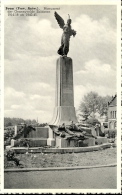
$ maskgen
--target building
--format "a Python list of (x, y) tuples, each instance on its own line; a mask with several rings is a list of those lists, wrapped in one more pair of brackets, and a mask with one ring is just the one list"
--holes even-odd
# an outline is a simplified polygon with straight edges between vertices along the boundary
[(112, 98), (110, 102), (108, 102), (108, 129), (111, 130), (116, 130), (117, 124), (117, 95), (116, 95), (113, 97)]

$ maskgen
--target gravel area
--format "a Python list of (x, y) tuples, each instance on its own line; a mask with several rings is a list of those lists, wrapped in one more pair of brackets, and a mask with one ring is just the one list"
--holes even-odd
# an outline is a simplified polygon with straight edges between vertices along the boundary
[[(98, 151), (79, 153), (69, 153), (63, 154), (55, 153), (57, 154), (52, 153), (48, 154), (40, 153), (35, 153), (21, 154), (15, 156), (19, 159), (20, 159), (21, 164), (23, 165), (23, 168), (35, 168), (52, 167), (63, 167), (82, 166), (86, 166), (101, 165), (105, 165), (115, 163), (117, 162), (117, 149), (112, 147), (107, 149)], [(21, 166), (19, 166), (17, 167), (13, 161), (7, 161), (6, 156), (4, 159), (4, 168), (22, 168)]]

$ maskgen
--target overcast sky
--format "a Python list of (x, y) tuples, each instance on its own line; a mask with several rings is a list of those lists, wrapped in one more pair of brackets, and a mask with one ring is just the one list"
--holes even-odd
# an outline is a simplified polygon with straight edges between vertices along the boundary
[[(56, 70), (56, 61), (59, 56), (57, 52), (60, 45), (62, 30), (59, 26), (54, 16), (54, 10), (49, 13), (42, 13), (37, 16), (23, 17), (8, 17), (5, 14), (5, 69), (4, 67), (5, 72), (4, 76), (5, 80), (5, 117), (17, 117), (25, 119), (38, 119), (39, 122), (47, 122), (51, 121), (55, 104), (55, 92)], [(116, 34), (116, 6), (102, 5), (98, 5), (70, 6), (66, 5), (64, 6), (60, 6), (58, 13), (66, 21), (69, 13), (72, 20), (72, 28), (77, 31), (77, 35), (75, 37), (71, 37), (70, 42), (70, 47), (68, 55), (73, 59), (74, 91), (74, 103), (77, 111), (80, 102), (85, 94), (91, 91), (99, 92), (97, 93), (102, 96), (109, 95), (115, 95), (116, 91)], [(59, 5), (55, 6), (45, 6), (48, 7), (59, 7)], [(37, 6), (43, 10), (43, 6)]]

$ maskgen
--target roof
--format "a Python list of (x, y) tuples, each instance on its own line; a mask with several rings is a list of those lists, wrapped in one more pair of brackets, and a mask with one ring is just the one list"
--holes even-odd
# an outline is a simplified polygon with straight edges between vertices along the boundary
[(117, 104), (117, 95), (113, 96), (115, 97), (112, 96), (112, 98), (110, 102), (108, 102), (108, 106), (116, 106)]

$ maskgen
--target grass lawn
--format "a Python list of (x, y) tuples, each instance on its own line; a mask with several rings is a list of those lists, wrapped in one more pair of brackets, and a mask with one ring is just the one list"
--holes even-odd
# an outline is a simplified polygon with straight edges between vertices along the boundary
[[(46, 154), (44, 153), (38, 153), (34, 154), (34, 153), (18, 154), (17, 153), (16, 158), (18, 158), (23, 166), (23, 168), (34, 168), (53, 167), (62, 167), (81, 166), (86, 166), (101, 165), (105, 165), (115, 163), (117, 162), (117, 148), (114, 148), (112, 147), (107, 149), (98, 151), (79, 153), (67, 153), (63, 154), (55, 153), (57, 154), (51, 153)], [(16, 164), (12, 161), (7, 161), (6, 156), (4, 159), (4, 168), (21, 168), (21, 167), (14, 165)]]

